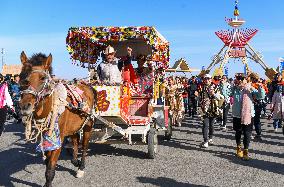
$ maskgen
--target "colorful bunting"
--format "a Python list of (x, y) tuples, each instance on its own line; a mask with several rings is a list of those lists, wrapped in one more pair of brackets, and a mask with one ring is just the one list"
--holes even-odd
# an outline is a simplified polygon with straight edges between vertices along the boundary
[(152, 52), (152, 61), (156, 62), (156, 68), (161, 68), (166, 69), (169, 65), (169, 43), (165, 40), (159, 34), (154, 27), (71, 27), (68, 32), (66, 40), (67, 48), (72, 60), (76, 61), (77, 60), (83, 64), (95, 64), (100, 54), (107, 46), (106, 41), (122, 41), (140, 38), (145, 40), (147, 44), (151, 46)]

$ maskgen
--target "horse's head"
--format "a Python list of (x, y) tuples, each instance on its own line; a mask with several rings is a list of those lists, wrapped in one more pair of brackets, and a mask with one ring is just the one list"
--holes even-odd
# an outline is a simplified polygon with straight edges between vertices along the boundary
[(20, 74), (20, 79), (21, 97), (20, 106), (21, 112), (23, 116), (27, 116), (31, 115), (37, 106), (36, 106), (43, 96), (43, 92), (46, 90), (51, 79), (50, 74), (52, 70), (51, 66), (52, 60), (52, 55), (47, 56), (41, 53), (34, 54), (29, 60), (23, 51), (20, 58), (23, 65), (22, 70)]

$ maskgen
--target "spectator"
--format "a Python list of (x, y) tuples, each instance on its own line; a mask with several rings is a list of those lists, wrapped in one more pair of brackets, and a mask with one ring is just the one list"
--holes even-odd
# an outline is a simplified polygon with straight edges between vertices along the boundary
[(230, 107), (230, 102), (231, 90), (231, 86), (227, 81), (227, 76), (223, 75), (220, 83), (220, 89), (221, 93), (224, 97), (224, 102), (222, 107), (223, 111), (221, 123), (221, 129), (222, 127), (225, 131), (226, 127), (228, 114)]
[[(249, 146), (251, 138), (253, 118), (255, 114), (253, 103), (253, 94), (257, 93), (257, 89), (256, 91), (251, 85), (250, 80), (245, 78), (243, 74), (238, 74), (236, 77), (235, 84), (232, 90), (232, 94), (234, 99), (234, 102), (232, 106), (233, 124), (233, 128), (235, 131), (235, 137), (237, 146), (236, 151), (236, 153), (239, 158), (243, 158), (245, 161), (249, 160)], [(244, 146), (244, 150), (242, 150), (241, 143), (241, 138), (242, 134), (244, 135), (243, 142)]]
[(7, 113), (7, 109), (10, 108), (13, 110), (13, 103), (10, 95), (8, 89), (8, 84), (4, 79), (1, 73), (0, 75), (0, 109), (0, 136), (1, 136), (4, 129), (4, 125), (6, 120)]
[(195, 76), (192, 76), (190, 80), (189, 79), (189, 84), (187, 89), (188, 91), (188, 103), (189, 101), (188, 108), (189, 116), (194, 117), (197, 113), (197, 107), (198, 91), (197, 93), (198, 89), (198, 86)]
[(182, 94), (184, 106), (185, 114), (188, 113), (188, 81), (186, 77), (184, 77), (182, 78), (183, 88), (183, 92)]
[(213, 144), (214, 125), (216, 118), (219, 114), (218, 113), (220, 108), (219, 108), (218, 104), (220, 100), (224, 98), (219, 92), (217, 87), (212, 83), (212, 79), (210, 75), (207, 73), (204, 77), (204, 83), (201, 90), (201, 106), (203, 114), (203, 127), (202, 129), (204, 142), (201, 145), (201, 147), (206, 148), (210, 145), (208, 144)]
[(14, 75), (14, 81), (11, 82), (11, 88), (12, 98), (15, 110), (15, 113), (14, 111), (13, 116), (18, 122), (19, 123), (21, 122), (20, 113), (19, 100), (20, 102), (20, 87), (19, 82), (20, 78), (18, 74)]
[[(283, 101), (284, 103), (284, 97), (282, 93), (283, 85), (279, 84), (278, 83), (277, 89), (276, 89), (272, 98), (271, 109), (272, 116), (273, 120), (273, 124), (274, 130), (276, 133), (278, 130), (278, 128), (282, 128), (282, 122), (284, 114), (284, 106)], [(284, 130), (284, 128), (282, 129)], [(282, 132), (284, 133), (284, 131)]]
[(259, 91), (258, 93), (253, 95), (254, 107), (255, 113), (254, 120), (254, 124), (255, 130), (257, 134), (255, 137), (257, 140), (261, 140), (261, 130), (262, 132), (261, 125), (261, 120), (260, 122), (261, 113), (263, 105), (265, 98), (265, 91), (263, 87), (261, 82), (259, 81), (259, 77), (256, 73), (252, 73), (250, 74), (250, 78), (252, 81), (252, 85), (256, 90), (260, 90)]

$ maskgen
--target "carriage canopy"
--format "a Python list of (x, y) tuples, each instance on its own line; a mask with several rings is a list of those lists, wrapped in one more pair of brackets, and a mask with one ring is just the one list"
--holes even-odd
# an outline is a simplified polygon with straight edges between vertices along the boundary
[(169, 65), (169, 43), (154, 27), (144, 26), (142, 27), (71, 27), (68, 32), (66, 40), (67, 48), (73, 62), (79, 66), (85, 67), (89, 67), (95, 64), (100, 56), (104, 49), (109, 45), (113, 46), (115, 48), (117, 57), (122, 57), (127, 55), (126, 47), (131, 47), (133, 50), (133, 54), (136, 58), (139, 54), (146, 55), (148, 59), (156, 63), (159, 68), (167, 69)]

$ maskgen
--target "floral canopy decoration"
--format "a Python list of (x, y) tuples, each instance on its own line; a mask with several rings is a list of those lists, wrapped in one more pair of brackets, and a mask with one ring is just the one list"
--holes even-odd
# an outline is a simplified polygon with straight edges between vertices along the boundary
[(169, 42), (153, 27), (144, 26), (146, 27), (71, 27), (68, 32), (67, 38), (66, 39), (67, 49), (69, 53), (74, 64), (84, 67), (89, 67), (93, 68), (97, 61), (100, 56), (101, 52), (108, 46), (109, 42), (120, 42), (130, 40), (140, 40), (146, 42), (146, 44), (150, 46), (151, 52), (152, 53), (148, 56), (152, 62), (156, 62), (156, 68), (168, 69), (169, 63)]

